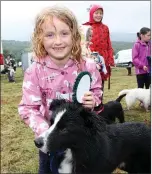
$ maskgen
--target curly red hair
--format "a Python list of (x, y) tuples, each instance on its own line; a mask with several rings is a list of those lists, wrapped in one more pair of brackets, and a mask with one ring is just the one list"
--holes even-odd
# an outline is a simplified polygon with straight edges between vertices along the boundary
[(73, 43), (71, 53), (72, 57), (78, 61), (79, 62), (80, 62), (81, 56), (81, 51), (82, 53), (81, 46), (81, 36), (76, 18), (72, 12), (68, 9), (67, 8), (63, 8), (56, 6), (48, 8), (42, 10), (38, 15), (36, 18), (34, 32), (32, 38), (32, 40), (33, 50), (37, 58), (41, 59), (46, 56), (47, 56), (48, 53), (46, 51), (43, 45), (43, 34), (42, 25), (45, 21), (50, 20), (52, 20), (53, 16), (57, 17), (57, 18), (66, 23), (69, 27), (72, 34), (72, 39)]

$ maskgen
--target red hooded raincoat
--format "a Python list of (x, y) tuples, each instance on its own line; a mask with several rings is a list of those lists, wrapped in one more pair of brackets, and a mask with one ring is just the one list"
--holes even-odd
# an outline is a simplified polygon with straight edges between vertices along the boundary
[(114, 66), (113, 50), (112, 47), (110, 39), (109, 28), (101, 22), (95, 22), (93, 18), (93, 14), (96, 10), (101, 9), (102, 9), (103, 12), (103, 8), (99, 5), (93, 5), (90, 10), (90, 17), (89, 22), (84, 23), (83, 25), (90, 25), (92, 27), (93, 33), (91, 41), (93, 43), (90, 45), (90, 49), (92, 52), (94, 51), (98, 52), (100, 55), (104, 57), (104, 58), (108, 73), (106, 75), (102, 74), (101, 73), (102, 79), (102, 80), (106, 80), (111, 74), (111, 71), (110, 66)]

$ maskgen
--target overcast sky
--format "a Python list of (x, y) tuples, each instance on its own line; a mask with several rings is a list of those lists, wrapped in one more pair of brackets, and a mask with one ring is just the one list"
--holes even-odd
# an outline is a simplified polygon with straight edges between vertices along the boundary
[(150, 1), (71, 1), (73, 2), (65, 1), (1, 1), (1, 40), (12, 40), (29, 41), (33, 30), (33, 26), (35, 17), (39, 11), (48, 6), (51, 6), (57, 4), (62, 4), (72, 10), (76, 16), (79, 23), (80, 24), (89, 20), (89, 15), (86, 9), (92, 4), (98, 4), (102, 5), (104, 10), (104, 14), (103, 23), (109, 26), (110, 32), (120, 32), (135, 33), (141, 29), (139, 28), (146, 27), (150, 27)]

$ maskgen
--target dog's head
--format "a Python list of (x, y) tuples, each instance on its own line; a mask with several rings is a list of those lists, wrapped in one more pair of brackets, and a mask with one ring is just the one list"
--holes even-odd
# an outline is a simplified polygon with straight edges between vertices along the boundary
[(76, 104), (72, 102), (69, 102), (65, 100), (60, 100), (56, 99), (55, 101), (54, 99), (50, 107), (52, 111), (52, 115), (51, 122), (52, 124), (50, 128), (45, 132), (37, 138), (35, 140), (35, 145), (42, 151), (46, 153), (48, 152), (52, 152), (68, 148), (72, 148), (82, 146), (83, 142), (88, 138), (92, 138), (97, 132), (101, 125), (99, 127), (99, 123), (100, 121), (99, 116), (80, 105)]

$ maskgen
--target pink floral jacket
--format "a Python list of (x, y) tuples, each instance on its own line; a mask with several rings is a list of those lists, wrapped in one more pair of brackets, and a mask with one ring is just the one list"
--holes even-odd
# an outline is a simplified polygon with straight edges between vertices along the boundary
[[(38, 61), (34, 61), (30, 67), (25, 71), (22, 89), (23, 94), (22, 99), (19, 105), (18, 110), (19, 114), (21, 118), (34, 132), (36, 137), (42, 133), (49, 128), (50, 124), (51, 111), (49, 111), (49, 106), (52, 99), (61, 98), (67, 99), (71, 101), (72, 99), (72, 90), (74, 82), (76, 77), (79, 72), (79, 67), (77, 62), (71, 59), (67, 63), (64, 67), (60, 69), (53, 63), (49, 57), (46, 57), (45, 59)], [(95, 63), (86, 60), (81, 67), (82, 71), (89, 71), (92, 75), (93, 80), (91, 86), (91, 91), (93, 92), (95, 100), (97, 105), (101, 103), (101, 77)]]

